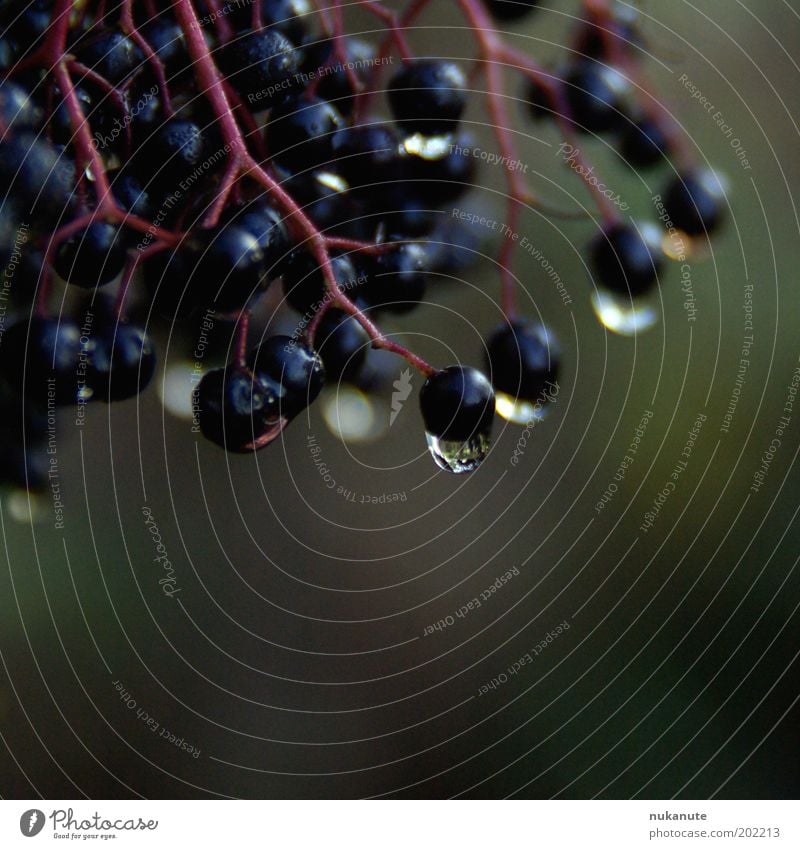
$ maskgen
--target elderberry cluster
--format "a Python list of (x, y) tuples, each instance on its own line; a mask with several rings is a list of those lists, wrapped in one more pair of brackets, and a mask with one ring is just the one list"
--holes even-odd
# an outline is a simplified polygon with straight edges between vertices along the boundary
[[(325, 381), (360, 381), (373, 347), (394, 349), (427, 375), (419, 400), (431, 453), (441, 467), (458, 473), (476, 468), (487, 454), (495, 409), (511, 421), (525, 422), (558, 372), (559, 347), (548, 328), (512, 313), (486, 340), (486, 375), (468, 366), (435, 369), (384, 338), (376, 324), (386, 312), (404, 316), (435, 293), (434, 279), (466, 268), (476, 236), (454, 230), (453, 218), (439, 213), (476, 183), (476, 159), (461, 153), (471, 140), (461, 125), (473, 88), (461, 63), (409, 55), (402, 35), (372, 45), (331, 27), (331, 19), (306, 0), (277, 0), (69, 3), (62, 0), (11, 0), (0, 7), (0, 177), (5, 193), (0, 216), (0, 254), (9, 259), (21, 224), (33, 229), (12, 287), (17, 313), (0, 338), (0, 371), (11, 445), (20, 447), (4, 474), (15, 483), (33, 487), (50, 407), (130, 399), (147, 387), (156, 369), (154, 345), (144, 325), (129, 319), (128, 289), (144, 292), (148, 313), (179, 325), (208, 310), (236, 321), (236, 338), (224, 365), (206, 371), (191, 400), (204, 436), (231, 452), (248, 452), (265, 447), (319, 395)], [(531, 114), (584, 133), (617, 133), (623, 155), (635, 167), (651, 167), (671, 156), (671, 137), (657, 120), (638, 109), (622, 71), (640, 37), (626, 18), (588, 19), (578, 34), (574, 60), (561, 76), (528, 68)], [(610, 215), (590, 249), (597, 284), (614, 296), (634, 302), (654, 289), (663, 257), (653, 231)], [(722, 197), (710, 176), (698, 171), (677, 177), (663, 194), (672, 223), (691, 237), (712, 231), (721, 217)], [(268, 335), (255, 347), (248, 342), (248, 318), (262, 296), (278, 292), (297, 320), (295, 336)], [(535, 11), (537, 2), (472, 0), (464, 5), (479, 39), (487, 21), (510, 22)], [(87, 331), (71, 294), (81, 291), (92, 300), (94, 320)], [(399, 47), (400, 63), (386, 64), (387, 45)]]

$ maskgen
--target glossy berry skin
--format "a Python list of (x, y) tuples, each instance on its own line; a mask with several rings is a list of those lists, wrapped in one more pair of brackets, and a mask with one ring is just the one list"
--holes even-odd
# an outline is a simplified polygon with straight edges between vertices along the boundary
[(413, 309), (424, 299), (427, 286), (428, 273), (431, 265), (431, 257), (426, 247), (419, 242), (401, 242), (391, 249), (379, 254), (375, 260), (372, 274), (364, 296), (366, 301), (372, 306), (396, 313), (404, 313)]
[(5, 80), (0, 83), (0, 121), (4, 126), (4, 131), (9, 130), (19, 131), (25, 129), (34, 129), (41, 119), (41, 114), (27, 90), (21, 85), (11, 80)]
[[(292, 253), (287, 260), (282, 270), (284, 291), (288, 303), (302, 315), (309, 315), (315, 312), (324, 299), (326, 288), (322, 269), (314, 256), (309, 252), (301, 249)], [(350, 257), (343, 255), (333, 255), (331, 259), (334, 275), (341, 290), (351, 298), (362, 282)]]
[(470, 153), (459, 153), (457, 149), (452, 148), (443, 158), (436, 160), (427, 159), (416, 155), (409, 155), (405, 160), (405, 179), (408, 183), (408, 188), (415, 196), (433, 205), (440, 205), (452, 202), (461, 196), (475, 184), (477, 161)]
[(29, 321), (20, 321), (7, 329), (0, 345), (0, 367), (5, 378), (11, 387), (29, 397), (42, 400), (48, 397), (51, 391), (55, 393), (52, 399), (58, 404), (76, 403), (78, 387), (76, 372), (81, 351), (81, 332), (76, 323), (66, 318), (35, 317)]
[(589, 62), (583, 62), (570, 72), (565, 81), (565, 93), (570, 110), (572, 119), (580, 130), (589, 133), (604, 133), (624, 127), (627, 120), (624, 114), (624, 100), (622, 94), (624, 87), (623, 77), (609, 67)]
[(145, 23), (140, 29), (142, 35), (158, 58), (164, 65), (168, 80), (184, 72), (189, 68), (191, 61), (186, 45), (184, 34), (177, 22), (162, 15)]
[(225, 76), (242, 97), (249, 108), (255, 111), (267, 109), (289, 96), (299, 85), (296, 75), (300, 69), (300, 56), (291, 41), (275, 29), (266, 29), (258, 32), (247, 32), (224, 45), (216, 54), (218, 63)]
[[(261, 4), (262, 25), (278, 31), (287, 37), (295, 44), (299, 45), (306, 39), (308, 32), (309, 12), (312, 10), (308, 0), (255, 0)], [(246, 28), (251, 24), (253, 13), (252, 7), (255, 3), (248, 2), (239, 4), (231, 3), (232, 8), (231, 19), (238, 28)]]
[[(316, 91), (318, 96), (332, 103), (342, 115), (350, 116), (352, 110), (356, 93), (352, 83), (351, 76), (339, 63), (331, 59), (332, 43), (326, 41), (316, 53), (316, 65), (308, 68), (321, 77)], [(352, 77), (359, 82), (363, 82), (364, 68), (368, 68), (375, 55), (375, 50), (369, 43), (355, 38), (349, 38), (345, 46), (345, 50), (348, 61), (357, 65), (352, 70)], [(306, 62), (307, 68), (311, 60), (307, 58)]]
[(657, 245), (651, 244), (650, 240), (632, 225), (621, 223), (611, 227), (597, 236), (591, 246), (591, 255), (592, 265), (598, 284), (614, 293), (625, 296), (637, 297), (645, 294), (656, 285), (663, 261)]
[(85, 288), (92, 288), (109, 284), (121, 274), (126, 260), (126, 245), (121, 231), (117, 226), (101, 221), (95, 221), (85, 229), (80, 231), (60, 246), (55, 259), (55, 268), (60, 277), (71, 284)]
[(74, 162), (61, 155), (54, 146), (34, 133), (25, 131), (3, 139), (3, 154), (0, 158), (0, 181), (13, 196), (22, 212), (36, 218), (38, 223), (50, 224), (58, 220), (72, 204), (72, 193), (75, 182)]
[(389, 84), (388, 96), (393, 115), (403, 134), (421, 133), (426, 136), (443, 135), (454, 131), (466, 107), (466, 78), (457, 64), (448, 61), (430, 60), (415, 60), (407, 63), (403, 69), (393, 77)]
[(539, 0), (487, 0), (486, 5), (492, 17), (499, 21), (514, 21), (519, 20), (529, 15), (539, 7)]
[(442, 440), (464, 442), (478, 435), (488, 434), (491, 430), (495, 409), (495, 397), (491, 384), (484, 374), (474, 368), (462, 366), (451, 366), (434, 374), (427, 379), (420, 392), (420, 407), (427, 432)]
[(487, 364), (494, 389), (516, 399), (533, 402), (541, 399), (548, 384), (554, 384), (557, 378), (560, 354), (558, 346), (552, 334), (541, 324), (524, 320), (513, 320), (498, 327), (489, 338), (487, 344)]
[(78, 58), (88, 67), (117, 87), (142, 64), (143, 55), (134, 41), (119, 31), (109, 30), (88, 38), (77, 47)]
[(293, 418), (315, 401), (322, 389), (325, 381), (325, 369), (321, 357), (314, 351), (291, 337), (279, 335), (267, 338), (259, 347), (250, 352), (247, 365), (262, 382), (272, 387), (279, 401), (280, 415), (288, 419)]
[(337, 167), (353, 189), (369, 186), (372, 191), (379, 193), (386, 190), (382, 184), (389, 181), (400, 179), (402, 175), (402, 164), (399, 152), (399, 141), (393, 128), (388, 124), (377, 123), (344, 128), (335, 135), (332, 145)]
[(285, 258), (290, 245), (289, 233), (284, 218), (277, 209), (264, 200), (257, 199), (245, 205), (229, 208), (224, 214), (223, 221), (243, 229), (255, 238), (263, 254), (263, 264), (269, 278), (278, 273), (278, 266)]
[[(150, 192), (136, 174), (129, 170), (121, 171), (108, 171), (108, 177), (110, 186), (116, 200), (122, 208), (131, 214), (146, 220), (152, 220), (156, 212)], [(141, 241), (142, 236), (137, 234), (135, 238), (136, 242)]]
[(107, 327), (106, 331), (92, 339), (89, 355), (90, 365), (86, 379), (94, 392), (94, 398), (109, 402), (122, 401), (136, 396), (146, 388), (154, 375), (156, 364), (155, 350), (150, 338), (144, 329), (135, 325), (121, 323)]
[(324, 364), (326, 374), (330, 380), (355, 380), (364, 365), (370, 345), (369, 337), (356, 318), (337, 309), (328, 309), (321, 320), (316, 332), (315, 346)]
[(135, 160), (138, 171), (148, 184), (151, 180), (156, 187), (165, 191), (171, 186), (177, 186), (180, 181), (188, 178), (203, 164), (207, 151), (207, 145), (203, 131), (199, 125), (193, 121), (176, 118), (172, 118), (163, 123), (147, 139), (135, 155)]
[(287, 101), (271, 110), (266, 130), (266, 142), (269, 155), (282, 166), (292, 171), (301, 171), (318, 168), (333, 160), (333, 134), (344, 125), (344, 119), (334, 106), (318, 98), (301, 98)]
[(223, 369), (215, 369), (205, 374), (195, 391), (194, 403), (198, 409), (199, 426), (204, 437), (231, 452), (243, 453), (251, 450), (252, 443), (259, 439), (278, 420), (278, 400), (270, 388), (257, 379), (249, 369), (236, 366), (229, 366)]
[(723, 203), (724, 193), (716, 175), (708, 172), (698, 172), (676, 177), (669, 185), (664, 195), (664, 207), (674, 226), (691, 236), (699, 236), (705, 233), (711, 233), (719, 227), (723, 217)]
[(221, 225), (214, 228), (196, 231), (189, 244), (189, 257), (195, 264), (190, 285), (190, 300), (197, 306), (208, 305), (220, 312), (236, 312), (246, 307), (248, 303), (258, 292), (263, 281), (263, 253), (256, 238), (242, 227), (233, 225)]
[(638, 123), (628, 125), (621, 136), (621, 154), (624, 160), (634, 167), (644, 168), (656, 165), (663, 161), (669, 150), (668, 140), (658, 125), (650, 119), (645, 119)]

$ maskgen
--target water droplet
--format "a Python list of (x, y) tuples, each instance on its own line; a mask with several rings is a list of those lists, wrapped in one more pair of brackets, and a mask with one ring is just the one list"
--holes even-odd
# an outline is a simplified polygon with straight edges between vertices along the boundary
[(518, 399), (510, 395), (496, 391), (496, 412), (504, 419), (514, 424), (531, 426), (542, 422), (546, 417), (549, 409), (545, 399), (539, 400), (534, 402)]
[(490, 433), (478, 433), (474, 435), (467, 441), (451, 441), (435, 436), (431, 432), (426, 432), (426, 437), (429, 449), (437, 465), (444, 470), (456, 474), (472, 472), (481, 464), (488, 454), (490, 443)]
[(659, 314), (656, 308), (651, 302), (618, 296), (605, 290), (599, 289), (592, 294), (592, 306), (601, 324), (609, 330), (623, 336), (632, 336), (647, 331), (658, 322)]
[(338, 193), (342, 193), (348, 190), (349, 186), (346, 180), (339, 175), (331, 172), (321, 171), (315, 175), (316, 180), (322, 185)]

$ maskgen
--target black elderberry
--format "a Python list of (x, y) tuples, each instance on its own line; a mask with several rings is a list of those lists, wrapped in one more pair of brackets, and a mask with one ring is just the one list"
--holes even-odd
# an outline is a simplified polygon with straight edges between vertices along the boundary
[(602, 133), (624, 127), (627, 120), (624, 113), (624, 96), (626, 84), (621, 74), (612, 68), (594, 62), (582, 62), (569, 73), (565, 81), (565, 93), (570, 110), (572, 119), (582, 131), (592, 133)]
[(453, 62), (437, 60), (415, 60), (410, 62), (390, 81), (388, 94), (393, 115), (403, 133), (420, 133), (426, 136), (443, 135), (454, 131), (466, 107), (466, 79), (461, 69)]
[(664, 205), (666, 212), (674, 226), (691, 236), (697, 236), (715, 231), (723, 218), (724, 191), (718, 177), (712, 172), (705, 171), (679, 175), (673, 179), (664, 194)]
[[(307, 250), (299, 249), (290, 255), (282, 269), (284, 291), (288, 303), (303, 316), (314, 313), (325, 300), (326, 287), (322, 269), (316, 258)], [(333, 255), (330, 260), (334, 275), (341, 291), (351, 298), (366, 281), (365, 276), (358, 273), (352, 259), (345, 255)]]
[(193, 403), (196, 408), (201, 431), (206, 438), (231, 452), (243, 453), (252, 450), (252, 445), (267, 433), (279, 419), (279, 401), (272, 388), (260, 381), (248, 368), (233, 365), (210, 371), (204, 375), (195, 391)]
[(338, 309), (330, 308), (323, 316), (316, 331), (315, 346), (324, 364), (326, 376), (333, 380), (355, 380), (364, 365), (371, 342), (366, 332), (355, 317)]
[(340, 63), (330, 60), (332, 42), (321, 42), (322, 49), (316, 53), (316, 66), (308, 69), (320, 78), (317, 89), (318, 96), (334, 104), (342, 115), (350, 115), (358, 92), (353, 85), (353, 78), (360, 88), (364, 82), (362, 69), (370, 66), (375, 56), (375, 51), (372, 45), (359, 39), (349, 38), (346, 43), (345, 50), (349, 68), (344, 68)]
[(119, 87), (140, 65), (143, 58), (141, 51), (133, 40), (119, 31), (109, 30), (90, 35), (81, 40), (76, 49), (77, 55), (82, 63), (114, 85)]
[(91, 288), (108, 284), (118, 277), (124, 268), (126, 257), (126, 243), (118, 226), (102, 221), (94, 221), (86, 228), (76, 233), (67, 241), (60, 245), (55, 258), (55, 268), (61, 278), (74, 285), (86, 288)]
[[(254, 0), (261, 3), (262, 25), (276, 30), (286, 36), (295, 44), (299, 45), (307, 38), (311, 7), (308, 0)], [(232, 19), (238, 27), (248, 27), (252, 20), (254, 2), (240, 2), (232, 13)]]
[(287, 336), (277, 335), (268, 338), (249, 354), (248, 364), (253, 373), (264, 383), (272, 387), (279, 401), (280, 414), (285, 418), (291, 419), (308, 407), (317, 398), (323, 387), (325, 379), (325, 369), (321, 357), (314, 351), (297, 340)]
[(621, 139), (621, 155), (631, 165), (642, 168), (652, 166), (660, 163), (668, 153), (669, 149), (667, 138), (657, 123), (650, 119), (644, 119), (638, 123), (630, 124), (624, 130)]
[(413, 154), (407, 156), (404, 161), (405, 180), (408, 181), (408, 188), (414, 195), (431, 204), (438, 205), (449, 203), (457, 199), (473, 186), (477, 169), (477, 160), (471, 154), (471, 148), (458, 144), (450, 147), (443, 157), (437, 159), (420, 156)]
[(132, 324), (119, 323), (111, 324), (91, 337), (89, 359), (90, 364), (87, 376), (87, 381), (94, 393), (93, 397), (108, 402), (122, 401), (136, 396), (146, 388), (154, 375), (156, 364), (155, 349), (149, 336), (143, 328)]
[(38, 401), (52, 401), (57, 404), (75, 403), (78, 395), (77, 369), (81, 352), (81, 332), (76, 323), (65, 317), (35, 317), (28, 321), (20, 321), (8, 328), (3, 336), (0, 348), (0, 367), (3, 375), (11, 387)]
[(2, 126), (2, 135), (8, 130), (17, 131), (36, 128), (41, 120), (41, 111), (36, 105), (29, 93), (23, 86), (11, 80), (5, 80), (0, 83), (0, 126)]
[(333, 147), (337, 167), (352, 188), (370, 187), (371, 192), (379, 193), (385, 190), (383, 183), (402, 178), (402, 163), (399, 150), (399, 141), (395, 132), (391, 126), (383, 123), (375, 123), (348, 127), (337, 132), (334, 138)]
[(236, 225), (220, 225), (213, 228), (195, 231), (188, 244), (188, 259), (195, 264), (187, 295), (192, 303), (197, 306), (209, 305), (221, 312), (237, 312), (246, 307), (249, 301), (257, 295), (264, 281), (263, 253), (256, 238), (244, 228)]
[(318, 168), (333, 159), (333, 134), (343, 125), (344, 120), (334, 105), (318, 98), (300, 98), (288, 100), (271, 111), (266, 130), (267, 149), (271, 157), (284, 167), (295, 172)]
[[(107, 174), (112, 192), (117, 202), (126, 212), (146, 220), (152, 220), (156, 212), (150, 192), (136, 174), (128, 169), (121, 171), (110, 170)], [(141, 240), (141, 234), (137, 234), (135, 238)]]
[(148, 137), (135, 154), (136, 171), (146, 179), (147, 184), (151, 182), (165, 192), (178, 187), (180, 183), (191, 178), (194, 182), (208, 172), (213, 164), (203, 130), (196, 122), (178, 118), (172, 118), (163, 123)]
[(244, 205), (230, 208), (225, 212), (221, 223), (227, 223), (243, 229), (255, 238), (263, 254), (263, 265), (268, 276), (277, 275), (280, 263), (284, 260), (290, 245), (288, 229), (284, 218), (279, 211), (266, 200), (257, 199)]
[(218, 64), (229, 81), (242, 97), (251, 110), (258, 111), (267, 109), (289, 96), (295, 91), (304, 87), (300, 69), (300, 54), (290, 40), (276, 29), (266, 29), (256, 32), (247, 32), (225, 44), (217, 53)]
[(493, 386), (498, 395), (498, 410), (501, 406), (501, 399), (509, 402), (509, 407), (514, 407), (516, 401), (545, 404), (547, 391), (557, 382), (560, 355), (559, 348), (552, 334), (544, 325), (531, 321), (518, 319), (501, 324), (487, 340), (487, 363)]
[(431, 265), (431, 254), (423, 243), (403, 241), (376, 256), (373, 270), (364, 292), (364, 298), (369, 305), (398, 313), (409, 312), (424, 299)]
[(538, 8), (540, 4), (540, 0), (487, 0), (487, 7), (491, 14), (496, 20), (503, 21), (514, 21), (524, 18)]
[(630, 224), (618, 223), (598, 234), (591, 246), (592, 265), (598, 284), (616, 294), (633, 297), (637, 297), (647, 293), (657, 282), (663, 260), (656, 232), (646, 225), (640, 229)]
[(420, 405), (430, 450), (437, 464), (445, 470), (456, 473), (473, 471), (485, 458), (488, 451), (495, 409), (495, 396), (489, 380), (479, 371), (473, 368), (456, 365), (437, 372), (427, 379), (420, 392)]

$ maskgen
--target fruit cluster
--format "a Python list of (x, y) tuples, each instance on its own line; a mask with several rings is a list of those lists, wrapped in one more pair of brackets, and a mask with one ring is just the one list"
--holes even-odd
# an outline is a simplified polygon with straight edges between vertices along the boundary
[[(6, 191), (0, 212), (0, 253), (19, 312), (0, 337), (3, 402), (8, 410), (5, 477), (30, 489), (42, 483), (36, 460), (50, 406), (130, 399), (148, 385), (155, 371), (155, 351), (145, 325), (130, 320), (127, 294), (132, 285), (146, 293), (149, 312), (177, 322), (209, 309), (236, 322), (234, 353), (226, 367), (207, 372), (194, 393), (202, 434), (231, 452), (254, 451), (267, 445), (317, 397), (325, 381), (357, 380), (372, 347), (397, 353), (427, 377), (419, 400), (431, 452), (442, 469), (470, 472), (486, 457), (495, 409), (511, 421), (524, 421), (558, 369), (558, 346), (550, 331), (516, 313), (511, 239), (499, 249), (506, 322), (487, 339), (486, 375), (464, 365), (437, 369), (384, 335), (376, 323), (384, 313), (406, 314), (427, 298), (433, 273), (461, 271), (472, 252), (454, 249), (475, 236), (454, 232), (452, 219), (436, 213), (459, 198), (476, 180), (476, 159), (462, 154), (469, 137), (461, 127), (476, 72), (484, 75), (489, 122), (504, 161), (518, 161), (505, 104), (504, 65), (525, 76), (532, 116), (553, 121), (568, 141), (580, 133), (617, 133), (622, 154), (635, 167), (650, 167), (672, 157), (682, 169), (664, 195), (669, 218), (691, 238), (712, 230), (721, 218), (722, 196), (713, 176), (693, 169), (677, 135), (660, 113), (645, 113), (633, 95), (641, 33), (611, 0), (587, 1), (569, 65), (561, 74), (546, 69), (502, 39), (497, 25), (532, 14), (539, 3), (504, 0), (452, 0), (453, 11), (464, 16), (478, 47), (474, 68), (413, 55), (405, 33), (429, 3), (416, 0), (399, 13), (374, 0), (357, 4), (384, 23), (386, 36), (374, 46), (347, 35), (342, 3), (305, 0), (173, 0), (157, 4), (149, 0), (7, 0), (0, 10), (0, 176)], [(663, 252), (651, 228), (626, 221), (602, 194), (595, 196), (604, 223), (590, 250), (598, 292), (631, 314), (658, 282)], [(303, 316), (296, 336), (269, 336), (254, 348), (248, 343), (248, 317), (262, 295), (280, 284), (287, 306)], [(91, 296), (93, 321), (88, 329), (65, 310), (52, 314), (58, 280)], [(513, 230), (525, 205), (541, 205), (518, 172), (508, 170), (508, 224)], [(34, 230), (23, 253), (15, 249), (22, 224)], [(380, 96), (390, 117), (380, 117)], [(395, 52), (400, 67), (385, 60)]]

